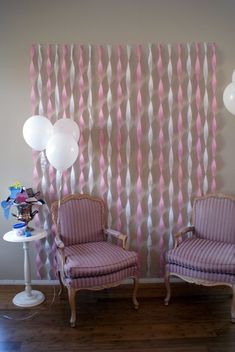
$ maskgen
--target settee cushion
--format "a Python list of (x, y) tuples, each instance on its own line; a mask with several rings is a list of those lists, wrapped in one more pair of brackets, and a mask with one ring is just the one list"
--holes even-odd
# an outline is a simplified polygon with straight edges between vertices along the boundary
[(208, 240), (195, 237), (193, 237), (185, 240), (177, 247), (171, 250), (166, 253), (166, 262), (170, 264), (174, 264), (182, 266), (189, 269), (207, 272), (216, 273), (235, 274), (235, 245), (221, 242)]

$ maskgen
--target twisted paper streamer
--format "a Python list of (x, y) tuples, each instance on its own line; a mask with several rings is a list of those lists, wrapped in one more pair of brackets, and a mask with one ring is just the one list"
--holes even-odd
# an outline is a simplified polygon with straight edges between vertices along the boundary
[(149, 74), (148, 89), (149, 97), (148, 112), (149, 120), (148, 141), (149, 145), (148, 164), (148, 197), (147, 201), (148, 205), (147, 226), (148, 230), (147, 245), (147, 276), (150, 277), (151, 263), (152, 238), (153, 223), (152, 219), (153, 201), (152, 197), (153, 185), (152, 166), (153, 168), (153, 153), (152, 149), (153, 141), (153, 130), (152, 126), (153, 120), (153, 77), (152, 78), (153, 65), (152, 48), (150, 44), (149, 47), (148, 60)]
[(200, 47), (198, 43), (195, 44), (196, 54), (195, 72), (196, 78), (196, 106), (197, 112), (196, 123), (197, 139), (196, 146), (197, 164), (198, 162), (197, 169), (197, 194), (199, 197), (202, 193), (201, 191), (202, 181), (202, 169), (201, 165), (202, 151), (201, 141), (202, 125), (202, 121), (200, 112), (201, 102), (200, 81), (201, 70), (201, 66), (199, 57), (199, 53)]
[(84, 56), (84, 50), (83, 45), (80, 45), (79, 48), (79, 79), (78, 83), (79, 95), (79, 104), (78, 102), (79, 110), (79, 127), (80, 131), (79, 148), (79, 166), (80, 170), (79, 181), (79, 187), (80, 193), (84, 193), (85, 179), (84, 173), (85, 165), (84, 153), (85, 149), (85, 135), (84, 137), (85, 130), (84, 111), (85, 107), (84, 102), (84, 91), (85, 87), (83, 75), (84, 63), (83, 54)]
[[(55, 109), (53, 95), (54, 94), (53, 79), (54, 72), (53, 67), (53, 62), (54, 58), (52, 45), (48, 45), (46, 52), (47, 52), (47, 60), (46, 65), (47, 79), (46, 88), (47, 98), (47, 111), (46, 115), (51, 122), (53, 123)], [(51, 202), (56, 199), (55, 198), (56, 193), (55, 184), (55, 176), (56, 172), (54, 168), (49, 163), (48, 168), (48, 182), (46, 186), (48, 190), (48, 196)]]
[(208, 175), (207, 177), (208, 169), (208, 139), (209, 135), (208, 118), (209, 103), (208, 98), (208, 69), (207, 50), (207, 46), (205, 42), (204, 45), (204, 53), (203, 72), (205, 89), (204, 94), (203, 101), (204, 115), (205, 117), (203, 131), (204, 139), (204, 143), (203, 164), (204, 169), (203, 190), (203, 194), (206, 194), (208, 190)]
[(127, 94), (126, 105), (126, 126), (127, 130), (126, 149), (126, 176), (125, 180), (126, 198), (126, 206), (125, 208), (126, 220), (127, 232), (128, 240), (127, 243), (129, 248), (130, 246), (130, 229), (131, 207), (130, 203), (131, 185), (130, 167), (131, 145), (130, 139), (131, 121), (131, 108), (130, 104), (131, 90), (131, 79), (130, 62), (131, 48), (128, 44), (126, 48), (127, 54), (126, 79), (126, 90)]
[(187, 146), (188, 150), (187, 167), (188, 176), (187, 187), (187, 209), (188, 225), (190, 225), (192, 206), (192, 198), (191, 200), (192, 194), (192, 140), (192, 107), (191, 109), (192, 101), (192, 83), (191, 79), (192, 71), (192, 65), (190, 52), (191, 46), (190, 44), (187, 44), (187, 62), (186, 62), (188, 78), (187, 87), (187, 129), (188, 133), (187, 138)]
[(141, 227), (143, 215), (141, 203), (142, 197), (142, 182), (141, 178), (142, 168), (142, 156), (141, 147), (143, 134), (142, 133), (142, 123), (141, 125), (142, 109), (143, 108), (142, 101), (141, 87), (142, 81), (142, 70), (141, 66), (142, 52), (142, 48), (139, 44), (136, 49), (137, 62), (136, 75), (136, 87), (137, 91), (136, 104), (136, 111), (137, 117), (136, 128), (137, 150), (137, 156), (136, 160), (137, 164), (137, 179), (136, 188), (137, 202), (136, 217), (137, 235), (136, 233), (137, 239), (137, 247), (140, 252), (142, 238), (142, 234)]
[(111, 59), (112, 49), (110, 45), (107, 47), (108, 57), (108, 62), (106, 75), (107, 75), (108, 90), (107, 93), (107, 107), (108, 111), (107, 130), (108, 139), (107, 154), (107, 188), (108, 188), (107, 192), (107, 196), (108, 218), (108, 226), (111, 227), (112, 221), (112, 217), (111, 210), (113, 198), (112, 195), (112, 167), (111, 163), (112, 153), (112, 145), (111, 141), (112, 125), (112, 119), (111, 115), (112, 107), (112, 92), (111, 88), (112, 78), (112, 70)]
[(106, 142), (104, 132), (106, 125), (106, 121), (104, 115), (103, 109), (104, 105), (104, 89), (103, 84), (104, 74), (103, 53), (103, 47), (99, 45), (98, 50), (98, 78), (99, 82), (98, 93), (98, 100), (99, 110), (98, 114), (99, 136), (99, 148), (100, 152), (99, 157), (100, 182), (99, 186), (102, 194), (104, 195), (107, 189), (106, 182), (105, 178), (106, 166), (104, 155), (105, 151), (105, 146)]
[(168, 60), (167, 71), (169, 88), (168, 95), (169, 118), (168, 126), (169, 146), (169, 158), (168, 162), (169, 166), (169, 187), (168, 191), (169, 197), (169, 214), (168, 218), (169, 226), (169, 248), (171, 248), (173, 244), (173, 228), (174, 218), (173, 201), (174, 193), (173, 170), (174, 163), (173, 144), (173, 119), (172, 115), (173, 107), (173, 102), (172, 79), (172, 59), (171, 57), (172, 53), (172, 49), (170, 43), (168, 46)]
[(93, 163), (93, 151), (92, 132), (94, 123), (93, 120), (93, 110), (92, 87), (92, 83), (91, 62), (91, 45), (89, 45), (88, 48), (88, 62), (87, 69), (88, 89), (88, 94), (87, 105), (89, 117), (89, 127), (88, 148), (88, 163), (89, 167), (88, 174), (88, 180), (89, 190), (91, 194), (93, 192), (94, 184)]
[[(164, 199), (164, 192), (165, 184), (163, 171), (164, 169), (164, 163), (165, 165), (163, 150), (165, 142), (163, 128), (164, 122), (164, 118), (163, 101), (164, 97), (163, 74), (163, 66), (162, 51), (162, 47), (159, 43), (157, 50), (158, 51), (157, 70), (159, 78), (158, 89), (157, 88), (158, 93), (159, 105), (158, 112), (159, 130), (159, 134), (158, 138), (159, 142), (159, 168), (160, 172), (159, 179), (159, 202), (158, 206), (159, 212), (159, 224), (158, 228), (159, 234), (159, 252), (161, 255), (164, 247), (164, 230), (165, 232), (164, 215), (165, 206)], [(163, 258), (160, 254), (160, 265), (161, 271), (163, 268)]]
[(116, 116), (117, 128), (116, 135), (117, 157), (117, 169), (116, 188), (117, 192), (116, 211), (117, 211), (116, 216), (116, 227), (120, 232), (122, 224), (121, 219), (121, 215), (123, 206), (122, 205), (121, 195), (122, 187), (121, 172), (122, 164), (121, 151), (122, 139), (121, 130), (123, 119), (121, 107), (122, 99), (122, 95), (123, 95), (121, 83), (122, 77), (122, 72), (123, 70), (121, 61), (122, 57), (122, 50), (121, 46), (117, 46), (117, 65), (116, 69), (117, 89), (117, 95)]
[[(74, 45), (71, 45), (70, 50), (70, 70), (69, 75), (70, 91), (71, 93), (69, 103), (69, 112), (70, 118), (74, 120), (75, 118), (75, 100), (74, 96), (75, 84), (75, 66), (73, 57), (74, 53)], [(75, 193), (76, 185), (76, 177), (75, 173), (74, 164), (71, 169), (70, 176), (70, 183), (71, 193), (73, 194)]]
[[(61, 186), (64, 192), (87, 192), (103, 197), (108, 206), (108, 225), (128, 234), (128, 246), (139, 251), (142, 256), (142, 276), (155, 276), (162, 273), (162, 254), (168, 247), (172, 247), (172, 233), (184, 223), (189, 222), (193, 196), (200, 192), (214, 191), (216, 184), (216, 57), (215, 44), (200, 44), (162, 45), (154, 44), (147, 46), (124, 46), (62, 45), (32, 46), (31, 51), (30, 76), (32, 85), (31, 96), (33, 114), (44, 114), (54, 122), (63, 117), (75, 119), (79, 124), (81, 132), (79, 159), (63, 178), (63, 185), (58, 173), (47, 162), (44, 153), (34, 152), (34, 184), (37, 189), (44, 193), (48, 199), (48, 204), (55, 199), (59, 199)], [(53, 244), (50, 239), (38, 247), (37, 263), (38, 273), (41, 277), (52, 277), (53, 255)], [(50, 227), (51, 221), (44, 210), (38, 219), (42, 227)], [(165, 241), (165, 234), (170, 235)]]
[(211, 83), (212, 95), (212, 124), (211, 128), (212, 138), (212, 146), (211, 144), (212, 154), (211, 169), (212, 177), (211, 188), (211, 192), (215, 192), (216, 188), (216, 152), (217, 148), (216, 141), (216, 133), (217, 129), (216, 116), (217, 109), (216, 88), (217, 83), (216, 76), (216, 47), (214, 43), (211, 45), (212, 49), (211, 65), (212, 67), (212, 79)]

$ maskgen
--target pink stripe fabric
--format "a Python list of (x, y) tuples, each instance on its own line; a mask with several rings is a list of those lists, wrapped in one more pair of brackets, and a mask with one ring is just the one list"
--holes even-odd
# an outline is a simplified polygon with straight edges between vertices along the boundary
[(184, 276), (190, 278), (190, 280), (204, 280), (217, 283), (226, 283), (233, 284), (235, 279), (235, 275), (229, 274), (224, 273), (224, 272), (220, 273), (216, 273), (205, 271), (201, 271), (189, 268), (182, 266), (169, 263), (166, 267), (166, 270), (172, 274), (170, 275), (175, 275)]
[(65, 253), (66, 259), (65, 270), (66, 276), (73, 278), (86, 277), (104, 275), (119, 271), (128, 267), (137, 265), (137, 254), (131, 251), (127, 251), (120, 247), (111, 243), (104, 241), (99, 242), (93, 242), (76, 245), (69, 246), (65, 248)]
[(81, 199), (77, 200), (75, 199), (60, 205), (59, 212), (59, 223), (60, 225), (59, 232), (62, 240), (66, 246), (74, 244), (89, 242), (100, 241), (104, 240), (103, 228), (102, 219), (103, 210), (99, 201), (93, 201), (86, 199)]
[(193, 210), (193, 222), (195, 226), (195, 231), (197, 236), (201, 238), (235, 244), (235, 201), (223, 198), (217, 198), (211, 197), (207, 199), (201, 199), (195, 200)]
[(199, 238), (191, 238), (184, 241), (176, 248), (168, 252), (167, 257), (169, 263), (178, 265), (183, 266), (189, 269), (214, 273), (221, 273), (235, 275), (235, 244), (232, 245), (227, 243), (208, 240), (203, 239)]
[(66, 285), (66, 286), (71, 287), (73, 287), (77, 289), (88, 289), (90, 288), (94, 290), (97, 286), (97, 289), (105, 288), (108, 286), (114, 286), (127, 278), (136, 277), (138, 276), (138, 267), (136, 266), (132, 266), (116, 272), (109, 274), (98, 276), (85, 277), (74, 279), (69, 278), (65, 279)]

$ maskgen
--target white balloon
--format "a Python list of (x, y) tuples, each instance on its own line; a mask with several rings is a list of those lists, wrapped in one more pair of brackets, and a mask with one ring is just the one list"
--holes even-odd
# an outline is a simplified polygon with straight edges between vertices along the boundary
[(24, 124), (23, 129), (23, 136), (27, 144), (32, 148), (36, 150), (41, 151), (45, 149), (49, 140), (53, 133), (53, 126), (48, 118), (38, 115), (37, 115), (29, 117)]
[(235, 115), (235, 82), (232, 82), (226, 87), (223, 94), (223, 98), (224, 104), (227, 109), (230, 113)]
[(53, 127), (54, 129), (54, 133), (64, 133), (72, 135), (75, 140), (78, 141), (79, 139), (80, 133), (79, 128), (77, 124), (74, 120), (67, 118), (63, 118), (58, 120), (57, 120)]
[(53, 167), (61, 172), (72, 166), (75, 161), (76, 161), (78, 154), (78, 145), (74, 138), (68, 134), (57, 133), (52, 136), (49, 141), (46, 148), (46, 155), (48, 160)]

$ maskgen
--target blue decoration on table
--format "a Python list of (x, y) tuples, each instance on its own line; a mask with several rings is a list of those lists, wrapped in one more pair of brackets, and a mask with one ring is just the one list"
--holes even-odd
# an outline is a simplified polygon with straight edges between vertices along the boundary
[(25, 233), (25, 237), (31, 237), (32, 235), (31, 231), (26, 230)]
[(11, 199), (15, 199), (17, 195), (17, 194), (21, 192), (21, 186), (20, 188), (18, 187), (11, 186), (9, 187), (10, 193), (10, 197)]
[(11, 206), (12, 206), (14, 201), (12, 200), (8, 200), (10, 201), (2, 201), (1, 203), (2, 209), (3, 207), (4, 216), (8, 221), (9, 217)]

